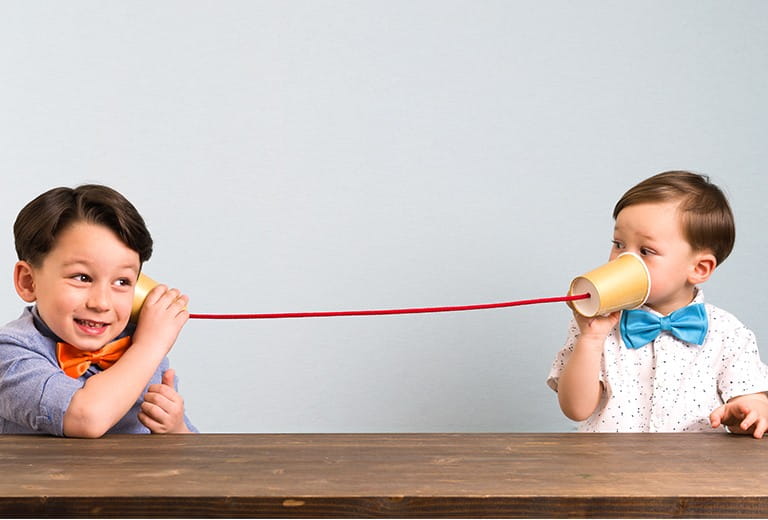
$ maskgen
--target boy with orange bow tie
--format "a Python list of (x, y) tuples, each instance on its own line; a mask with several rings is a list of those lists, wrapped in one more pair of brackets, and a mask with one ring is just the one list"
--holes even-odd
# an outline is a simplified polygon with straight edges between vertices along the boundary
[(106, 433), (185, 433), (197, 431), (185, 415), (183, 400), (176, 390), (175, 376), (166, 356), (189, 317), (187, 309), (188, 298), (177, 290), (160, 285), (147, 294), (137, 325), (129, 324), (135, 285), (142, 265), (152, 254), (152, 238), (136, 208), (116, 191), (101, 185), (84, 185), (77, 188), (55, 188), (40, 195), (21, 210), (14, 225), (15, 244), (19, 260), (14, 269), (14, 285), (19, 296), (30, 304), (20, 318), (0, 328), (0, 433), (40, 433), (78, 437), (99, 437)]
[(736, 234), (732, 212), (722, 191), (704, 176), (682, 171), (669, 171), (648, 178), (627, 191), (614, 208), (615, 226), (611, 261), (626, 250), (640, 255), (647, 265), (651, 279), (651, 291), (642, 309), (589, 318), (574, 313), (565, 347), (558, 353), (546, 382), (558, 393), (559, 405), (566, 416), (580, 423), (579, 432), (646, 432), (709, 431), (726, 425), (732, 432), (750, 434), (760, 439), (768, 428), (768, 367), (761, 362), (754, 334), (729, 313), (705, 302), (700, 287), (731, 252)]

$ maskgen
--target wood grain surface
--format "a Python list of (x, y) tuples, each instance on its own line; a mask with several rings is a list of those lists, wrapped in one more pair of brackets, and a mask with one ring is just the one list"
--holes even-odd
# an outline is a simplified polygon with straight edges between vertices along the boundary
[(416, 517), (768, 517), (768, 441), (727, 434), (560, 434), (268, 434), (116, 435), (94, 440), (12, 435), (0, 436), (0, 516), (17, 517)]

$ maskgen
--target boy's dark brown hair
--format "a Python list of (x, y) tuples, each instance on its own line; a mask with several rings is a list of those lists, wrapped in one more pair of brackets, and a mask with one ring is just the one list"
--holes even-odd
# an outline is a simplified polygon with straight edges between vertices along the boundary
[(152, 253), (153, 241), (143, 219), (134, 206), (120, 193), (106, 186), (93, 184), (86, 184), (75, 188), (61, 187), (52, 189), (40, 195), (27, 204), (19, 213), (14, 225), (15, 248), (19, 259), (25, 261), (34, 266), (39, 266), (53, 247), (59, 234), (69, 226), (78, 222), (83, 222), (105, 226), (114, 232), (125, 245), (138, 253), (142, 264), (149, 259)]
[(735, 226), (733, 214), (726, 197), (719, 187), (711, 182), (708, 176), (685, 171), (666, 171), (648, 178), (628, 190), (617, 203), (613, 211), (613, 218), (616, 219), (620, 211), (629, 206), (644, 203), (652, 203), (680, 201), (679, 210), (681, 217), (683, 235), (695, 251), (709, 250), (713, 253), (719, 266), (726, 259), (732, 250), (735, 240)]

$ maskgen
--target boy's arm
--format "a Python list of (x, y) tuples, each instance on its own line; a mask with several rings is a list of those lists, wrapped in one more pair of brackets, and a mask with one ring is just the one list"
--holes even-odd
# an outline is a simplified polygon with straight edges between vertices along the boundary
[(723, 426), (727, 426), (730, 432), (738, 434), (750, 434), (757, 438), (762, 438), (768, 429), (768, 397), (764, 391), (759, 393), (749, 394), (735, 397), (713, 411), (710, 415), (711, 427), (716, 428)]
[(133, 339), (132, 345), (112, 367), (89, 378), (83, 387), (74, 394), (64, 416), (64, 435), (79, 437), (101, 437), (127, 413), (142, 393), (147, 383), (171, 348), (183, 326), (190, 316), (187, 310), (188, 298), (177, 291), (160, 284), (147, 295)]
[(618, 322), (620, 312), (615, 312), (605, 317), (586, 318), (574, 312), (575, 319), (580, 330), (572, 353), (560, 376), (557, 389), (558, 399), (561, 409), (566, 416), (575, 421), (581, 421), (586, 419), (592, 414), (599, 404), (603, 389), (600, 379), (601, 362), (605, 340), (610, 331)]

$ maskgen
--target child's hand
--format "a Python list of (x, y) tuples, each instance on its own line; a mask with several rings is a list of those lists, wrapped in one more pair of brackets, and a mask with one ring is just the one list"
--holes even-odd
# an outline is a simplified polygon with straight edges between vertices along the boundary
[(710, 415), (710, 422), (713, 429), (722, 426), (727, 426), (730, 432), (738, 434), (750, 434), (757, 439), (762, 438), (768, 427), (768, 398), (764, 392), (736, 397), (714, 410)]
[(184, 400), (174, 389), (174, 380), (175, 372), (172, 368), (162, 374), (162, 383), (150, 385), (144, 398), (138, 418), (152, 433), (190, 433), (184, 421)]
[(189, 313), (187, 309), (189, 298), (177, 289), (170, 289), (162, 284), (155, 287), (148, 293), (140, 313), (133, 339), (134, 343), (147, 341), (163, 347), (167, 355), (173, 345), (181, 329), (189, 318)]
[(573, 313), (580, 332), (581, 337), (599, 340), (602, 349), (602, 343), (611, 331), (618, 323), (621, 313), (617, 311), (605, 316), (596, 316), (589, 318), (585, 317), (575, 311)]

